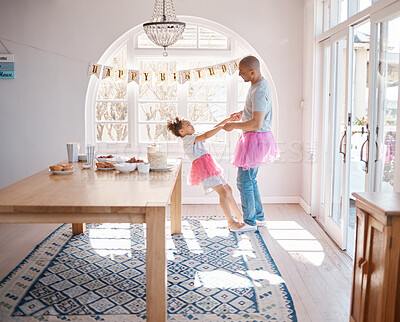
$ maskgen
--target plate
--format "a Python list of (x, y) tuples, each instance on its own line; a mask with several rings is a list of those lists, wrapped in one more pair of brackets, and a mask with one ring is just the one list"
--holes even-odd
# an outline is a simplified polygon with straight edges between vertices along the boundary
[(168, 171), (172, 169), (174, 165), (170, 164), (168, 164), (166, 168), (150, 168), (151, 171)]
[(108, 171), (117, 170), (114, 168), (96, 168), (96, 170), (103, 171)]
[(96, 157), (96, 160), (100, 162), (104, 162), (105, 161), (110, 162), (114, 162), (116, 161), (116, 157), (112, 158), (104, 158)]
[(65, 175), (73, 173), (75, 170), (74, 168), (73, 170), (65, 171), (49, 171), (53, 174), (62, 175)]

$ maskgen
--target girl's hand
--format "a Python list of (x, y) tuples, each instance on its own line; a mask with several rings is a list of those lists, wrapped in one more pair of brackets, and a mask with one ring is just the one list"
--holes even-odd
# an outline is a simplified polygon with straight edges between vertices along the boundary
[(230, 119), (230, 121), (241, 121), (243, 115), (243, 111), (239, 111), (241, 112), (238, 112), (231, 114)]

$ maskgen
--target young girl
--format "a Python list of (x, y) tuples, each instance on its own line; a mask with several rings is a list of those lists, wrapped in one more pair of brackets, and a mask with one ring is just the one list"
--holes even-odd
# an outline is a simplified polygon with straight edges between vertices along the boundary
[[(242, 213), (239, 209), (233, 196), (231, 188), (222, 175), (223, 170), (220, 166), (207, 151), (204, 144), (205, 140), (217, 134), (222, 129), (224, 124), (233, 120), (232, 117), (227, 119), (216, 125), (213, 129), (201, 134), (195, 134), (195, 130), (190, 121), (177, 117), (168, 121), (167, 129), (176, 136), (182, 138), (185, 152), (192, 162), (192, 166), (188, 178), (189, 185), (200, 185), (204, 190), (207, 193), (213, 190), (219, 194), (220, 204), (228, 222), (228, 228), (232, 230), (240, 229), (244, 226)], [(234, 220), (231, 214), (230, 207), (236, 216), (238, 221)]]

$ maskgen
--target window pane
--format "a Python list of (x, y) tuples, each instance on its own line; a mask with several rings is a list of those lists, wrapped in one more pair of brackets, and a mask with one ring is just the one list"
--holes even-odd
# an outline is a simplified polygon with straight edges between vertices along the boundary
[(117, 77), (118, 73), (118, 70), (126, 70), (127, 66), (127, 48), (125, 45), (116, 55), (108, 65), (112, 67), (111, 77), (101, 80), (97, 97), (99, 99), (127, 99), (127, 87), (126, 76), (125, 74), (122, 80)]
[[(226, 132), (222, 130), (219, 132), (214, 136), (208, 139), (207, 138), (207, 142), (218, 143), (225, 143), (226, 141)], [(196, 132), (200, 134), (210, 130), (213, 128), (213, 125), (207, 124), (194, 124), (194, 125)]]
[(399, 33), (400, 25), (400, 16), (390, 21), (381, 23), (378, 34), (379, 54), (377, 67), (378, 71), (378, 86), (377, 95), (378, 109), (382, 114), (380, 115), (382, 120), (379, 125), (379, 129), (383, 134), (382, 136), (383, 142), (380, 143), (380, 155), (378, 164), (382, 167), (381, 174), (381, 186), (380, 190), (384, 192), (393, 192), (395, 183), (400, 178), (395, 176), (396, 150), (396, 144), (398, 144), (398, 133), (399, 133), (397, 121), (398, 117), (399, 85), (399, 80), (400, 68), (399, 64), (400, 52), (400, 37)]
[(127, 83), (121, 80), (115, 81), (109, 77), (101, 81), (98, 93), (98, 99), (126, 99), (127, 97)]
[[(330, 27), (332, 28), (338, 24), (348, 19), (348, 1), (350, 0), (331, 0), (330, 3), (330, 11), (329, 9), (331, 16), (330, 23)], [(356, 11), (354, 7), (354, 3), (352, 3), (352, 7), (351, 9), (352, 11)]]
[(329, 1), (324, 1), (323, 4), (323, 31), (325, 31), (329, 30), (330, 26), (331, 7), (330, 6)]
[(371, 2), (373, 1), (369, 0), (360, 0), (359, 5), (359, 11), (361, 11), (370, 6), (371, 6), (372, 3)]
[(218, 123), (225, 119), (227, 111), (226, 110), (226, 103), (188, 103), (189, 113), (189, 117), (192, 122), (205, 122)]
[(189, 61), (189, 67), (190, 69), (201, 68), (208, 66), (212, 66), (217, 64), (221, 62), (222, 61), (212, 60), (196, 60), (194, 61)]
[(178, 115), (178, 105), (171, 103), (139, 103), (139, 121), (165, 121), (169, 119)]
[(98, 102), (96, 105), (96, 120), (99, 121), (126, 121), (127, 119), (127, 104), (126, 102), (122, 103), (116, 102)]
[(113, 59), (110, 65), (111, 67), (112, 65), (113, 69), (119, 69), (123, 70), (127, 68), (127, 46), (124, 46), (116, 55)]
[(96, 128), (97, 126), (97, 141), (100, 142), (127, 142), (128, 140), (128, 128), (127, 124), (113, 124), (97, 123)]
[(174, 48), (197, 48), (197, 27), (193, 26), (190, 26), (186, 25), (185, 29), (182, 35), (182, 38), (177, 41), (177, 42), (170, 47)]
[(211, 48), (226, 49), (228, 41), (227, 42), (227, 37), (223, 35), (212, 30), (200, 27), (199, 28), (199, 48)]
[(153, 43), (147, 36), (145, 32), (142, 32), (138, 37), (138, 48), (161, 48)]
[(342, 22), (346, 20), (347, 20), (348, 16), (348, 10), (347, 12), (348, 6), (348, 0), (340, 0), (340, 21), (338, 22)]
[(139, 101), (151, 101), (166, 100), (173, 101), (177, 100), (177, 83), (172, 84), (168, 84), (165, 82), (159, 84), (144, 83), (139, 86)]
[(161, 123), (163, 124), (139, 124), (139, 138), (140, 142), (144, 143), (163, 142), (172, 142), (176, 143), (178, 138), (176, 137), (171, 133), (167, 131), (166, 123)]
[[(214, 79), (193, 81), (189, 83), (188, 90), (188, 101), (226, 101), (227, 97), (226, 78), (224, 77)], [(194, 69), (198, 68), (202, 68), (208, 66), (216, 65), (219, 61), (213, 61), (210, 60), (206, 61), (189, 61), (189, 68)]]
[[(152, 79), (154, 80), (139, 85), (139, 100), (143, 101), (146, 100), (177, 100), (177, 82), (170, 83), (166, 81), (161, 82), (161, 81)], [(139, 68), (140, 72), (156, 72), (154, 73), (176, 71), (176, 61), (139, 61)]]
[[(245, 100), (247, 96), (248, 91), (251, 85), (251, 83), (249, 82), (245, 82), (242, 80), (239, 80), (238, 85), (238, 100), (241, 101), (245, 101)], [(241, 79), (241, 77), (239, 78)]]
[[(369, 58), (370, 36), (370, 22), (354, 26), (353, 49), (352, 69), (351, 82), (352, 86), (349, 91), (353, 124), (351, 129), (350, 154), (350, 158), (346, 158), (346, 162), (350, 162), (349, 193), (350, 197), (353, 192), (363, 191), (365, 188), (366, 171), (365, 163), (360, 160), (360, 153), (362, 145), (367, 139), (368, 135), (366, 130), (366, 126), (368, 117), (368, 101), (369, 93), (368, 74)], [(355, 221), (352, 216), (348, 226), (353, 230)], [(348, 238), (348, 245), (353, 245), (349, 242), (354, 242), (354, 238)]]
[(225, 79), (221, 81), (204, 81), (190, 82), (188, 88), (188, 101), (226, 101), (227, 97), (227, 92)]

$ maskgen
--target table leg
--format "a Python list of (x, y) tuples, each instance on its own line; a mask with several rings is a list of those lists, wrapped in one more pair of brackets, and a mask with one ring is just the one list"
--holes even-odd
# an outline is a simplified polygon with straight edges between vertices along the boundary
[(82, 223), (76, 224), (72, 223), (72, 234), (81, 234), (85, 232), (86, 228), (84, 223)]
[(166, 207), (146, 207), (146, 239), (147, 243), (146, 250), (146, 321), (154, 321), (159, 322), (166, 321), (167, 311), (167, 279), (166, 256), (166, 236), (165, 231), (166, 211)]
[(182, 208), (182, 178), (181, 180), (182, 174), (182, 167), (180, 167), (171, 198), (171, 233), (174, 234), (179, 234), (181, 233), (181, 229), (182, 215), (181, 216)]

